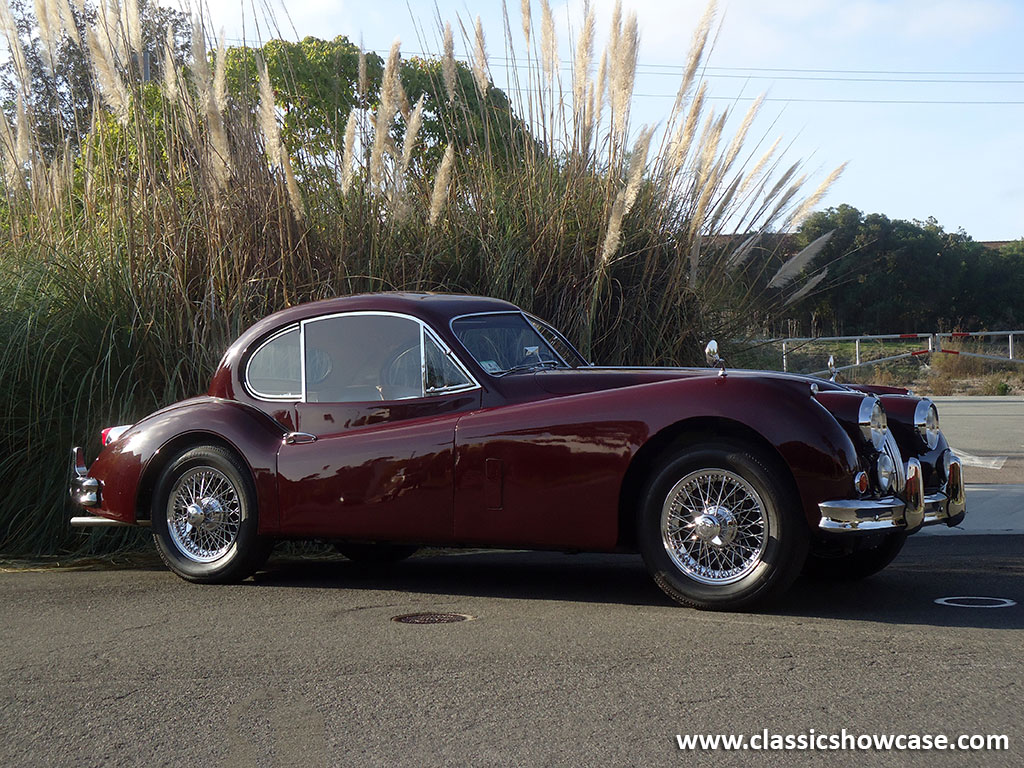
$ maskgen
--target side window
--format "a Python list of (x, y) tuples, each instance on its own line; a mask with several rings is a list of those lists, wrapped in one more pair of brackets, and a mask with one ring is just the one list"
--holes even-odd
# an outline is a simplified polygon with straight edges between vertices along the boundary
[(475, 386), (469, 377), (441, 348), (429, 333), (425, 333), (424, 338), (425, 364), (425, 390), (427, 395), (434, 393), (470, 388)]
[(252, 355), (246, 368), (246, 380), (249, 390), (258, 397), (273, 399), (293, 399), (301, 397), (301, 378), (299, 328), (293, 328), (267, 342)]
[(311, 402), (364, 402), (418, 398), (423, 396), (423, 377), (419, 323), (408, 318), (386, 315), (354, 314), (309, 321), (304, 324), (304, 338), (306, 373), (306, 399)]

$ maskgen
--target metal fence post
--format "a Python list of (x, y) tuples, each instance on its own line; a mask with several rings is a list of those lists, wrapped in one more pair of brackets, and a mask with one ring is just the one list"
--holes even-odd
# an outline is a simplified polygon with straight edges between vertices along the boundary
[(788, 372), (788, 361), (787, 346), (787, 342), (782, 342), (782, 360), (783, 372)]
[(861, 339), (857, 338), (855, 342), (855, 361), (856, 365), (861, 365)]
[(1014, 335), (1012, 332), (1008, 334), (1009, 343), (1008, 347), (1009, 353), (1009, 359), (1012, 360), (1015, 358), (1014, 347)]

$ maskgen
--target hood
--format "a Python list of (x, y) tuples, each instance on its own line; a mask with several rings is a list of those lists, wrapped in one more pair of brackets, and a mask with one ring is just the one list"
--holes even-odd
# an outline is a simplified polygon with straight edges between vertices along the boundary
[[(534, 375), (540, 387), (551, 394), (560, 395), (578, 394), (676, 379), (713, 379), (720, 375), (717, 368), (614, 367), (596, 367), (573, 369), (553, 369), (538, 371)], [(850, 391), (854, 389), (869, 391), (862, 388), (856, 388), (810, 376), (769, 371), (756, 371), (726, 368), (728, 377), (776, 379), (804, 384), (809, 387), (812, 383), (817, 385), (820, 391)]]

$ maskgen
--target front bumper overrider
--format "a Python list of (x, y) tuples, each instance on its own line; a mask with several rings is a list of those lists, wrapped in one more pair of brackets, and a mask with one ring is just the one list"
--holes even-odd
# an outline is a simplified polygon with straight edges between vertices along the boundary
[(862, 498), (826, 501), (819, 504), (821, 515), (819, 530), (829, 534), (844, 534), (889, 531), (915, 532), (923, 526), (944, 523), (949, 526), (958, 525), (966, 514), (965, 492), (961, 461), (957, 456), (951, 456), (946, 484), (937, 492), (926, 495), (920, 462), (914, 457), (906, 463), (906, 484), (902, 494), (875, 498)]

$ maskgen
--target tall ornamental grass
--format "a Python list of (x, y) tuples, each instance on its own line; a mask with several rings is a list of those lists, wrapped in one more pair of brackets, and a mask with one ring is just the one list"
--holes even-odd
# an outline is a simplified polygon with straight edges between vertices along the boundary
[[(815, 282), (794, 282), (810, 258), (805, 252), (769, 279), (751, 257), (766, 233), (791, 229), (813, 208), (840, 169), (806, 195), (803, 169), (756, 133), (759, 100), (742, 114), (713, 109), (701, 73), (716, 15), (713, 2), (695, 30), (675, 102), (659, 126), (634, 125), (630, 108), (640, 47), (636, 17), (615, 6), (605, 51), (595, 52), (595, 16), (590, 9), (574, 31), (572, 58), (562, 62), (550, 6), (522, 0), (518, 19), (506, 16), (503, 35), (490, 39), (477, 18), (439, 28), (440, 50), (431, 58), (403, 59), (398, 41), (385, 59), (359, 50), (343, 39), (230, 47), (197, 23), (185, 43), (171, 31), (156, 47), (134, 0), (78, 6), (63, 0), (39, 0), (33, 41), (0, 0), (0, 25), (13, 51), (8, 67), (16, 91), (0, 121), (0, 309), (0, 469), (5, 497), (0, 509), (0, 550), (9, 554), (111, 549), (136, 540), (123, 532), (74, 533), (68, 528), (67, 451), (80, 442), (95, 456), (101, 426), (132, 422), (165, 403), (204, 391), (213, 368), (232, 338), (255, 319), (295, 303), (359, 291), (424, 290), (477, 293), (509, 299), (562, 327), (593, 360), (623, 364), (695, 363), (707, 337), (741, 338)], [(78, 86), (58, 66), (73, 53), (82, 61), (90, 99), (72, 98)], [(73, 104), (55, 129), (42, 104)], [(507, 67), (509, 89), (496, 89), (491, 70)], [(506, 53), (500, 66), (488, 58), (493, 48)], [(42, 63), (42, 76), (29, 65), (32, 51)], [(148, 53), (151, 80), (142, 77)], [(57, 140), (43, 140), (42, 124)]]

